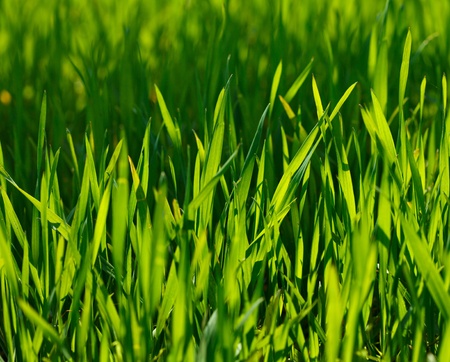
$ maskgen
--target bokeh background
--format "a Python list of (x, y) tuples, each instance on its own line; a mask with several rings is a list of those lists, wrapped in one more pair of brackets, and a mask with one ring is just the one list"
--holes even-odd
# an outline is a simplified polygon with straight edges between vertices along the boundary
[[(251, 140), (259, 117), (268, 103), (273, 76), (278, 63), (283, 60), (283, 74), (280, 81), (280, 89), (287, 89), (313, 57), (313, 71), (323, 98), (334, 105), (350, 84), (358, 80), (357, 95), (346, 103), (342, 111), (349, 126), (357, 128), (362, 124), (358, 107), (369, 99), (371, 87), (397, 91), (402, 48), (407, 31), (410, 27), (413, 38), (413, 50), (407, 94), (412, 94), (417, 105), (418, 89), (423, 76), (427, 77), (427, 116), (430, 121), (438, 111), (434, 97), (440, 94), (440, 80), (449, 63), (449, 3), (445, 1), (409, 1), (406, 7), (403, 1), (376, 0), (367, 2), (353, 0), (315, 1), (220, 0), (122, 1), (97, 0), (33, 1), (2, 1), (0, 6), (0, 139), (5, 155), (5, 162), (13, 177), (22, 180), (34, 180), (35, 145), (41, 100), (45, 89), (48, 96), (47, 140), (54, 150), (60, 147), (67, 150), (66, 132), (71, 132), (77, 151), (83, 152), (84, 133), (92, 128), (94, 153), (98, 159), (103, 143), (115, 144), (122, 128), (129, 140), (129, 154), (136, 159), (140, 149), (139, 143), (148, 120), (152, 117), (152, 132), (157, 135), (161, 126), (161, 117), (156, 102), (154, 83), (160, 88), (170, 111), (182, 128), (183, 142), (195, 144), (192, 128), (201, 136), (204, 131), (205, 112), (212, 112), (218, 94), (232, 74), (233, 103), (239, 136), (245, 143)], [(295, 111), (300, 107), (306, 129), (314, 120), (315, 109), (309, 85), (301, 88), (291, 106)], [(397, 96), (385, 100), (388, 116), (397, 108)], [(274, 119), (284, 111), (278, 101), (274, 106)], [(162, 143), (170, 153), (170, 143)], [(32, 181), (23, 188), (33, 189)], [(381, 67), (387, 67), (387, 71), (377, 72)]]

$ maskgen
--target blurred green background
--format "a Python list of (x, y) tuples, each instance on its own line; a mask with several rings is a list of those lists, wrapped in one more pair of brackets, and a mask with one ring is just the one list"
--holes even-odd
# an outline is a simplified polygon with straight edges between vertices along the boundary
[[(361, 123), (358, 106), (365, 103), (375, 82), (378, 64), (370, 53), (374, 46), (385, 44), (388, 71), (388, 78), (380, 81), (396, 92), (404, 38), (409, 27), (413, 33), (413, 50), (408, 90), (417, 95), (422, 76), (427, 75), (430, 112), (434, 112), (433, 94), (440, 94), (439, 86), (442, 73), (449, 65), (449, 3), (445, 1), (320, 1), (216, 0), (126, 1), (88, 0), (68, 1), (3, 1), (0, 5), (0, 140), (5, 154), (6, 166), (16, 180), (35, 180), (35, 175), (30, 175), (35, 157), (35, 141), (43, 90), (47, 91), (49, 103), (47, 134), (53, 149), (67, 149), (66, 130), (71, 132), (77, 151), (83, 152), (83, 133), (92, 128), (95, 158), (100, 156), (102, 144), (116, 144), (121, 127), (128, 138), (130, 155), (136, 159), (140, 148), (140, 143), (147, 120), (152, 117), (152, 134), (158, 134), (162, 122), (153, 85), (157, 84), (166, 100), (169, 110), (182, 126), (183, 143), (195, 143), (191, 128), (201, 135), (204, 131), (205, 110), (211, 113), (219, 92), (232, 74), (233, 102), (239, 137), (245, 144), (251, 140), (259, 117), (269, 101), (270, 88), (275, 70), (281, 59), (284, 67), (279, 88), (285, 92), (313, 57), (313, 70), (323, 97), (334, 104), (352, 82), (358, 81), (357, 96), (348, 101), (342, 111), (350, 126), (358, 128)], [(305, 126), (314, 121), (314, 106), (309, 85), (302, 88), (290, 106), (295, 110), (300, 106)], [(397, 103), (397, 96), (387, 99), (387, 115), (391, 114)], [(274, 111), (275, 121), (283, 111), (277, 99)], [(160, 144), (170, 153), (170, 145), (163, 138)], [(30, 189), (34, 186), (30, 182), (23, 187)]]

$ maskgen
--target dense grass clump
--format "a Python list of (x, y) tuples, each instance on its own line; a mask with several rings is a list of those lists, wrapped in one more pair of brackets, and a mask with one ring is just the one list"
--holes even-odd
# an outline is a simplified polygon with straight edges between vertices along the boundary
[(447, 106), (450, 23), (450, 6), (445, 2), (374, 1), (361, 7), (359, 1), (125, 1), (0, 2), (0, 360), (164, 360), (175, 361), (382, 360), (421, 361), (450, 356), (450, 269), (449, 160), (450, 118)]

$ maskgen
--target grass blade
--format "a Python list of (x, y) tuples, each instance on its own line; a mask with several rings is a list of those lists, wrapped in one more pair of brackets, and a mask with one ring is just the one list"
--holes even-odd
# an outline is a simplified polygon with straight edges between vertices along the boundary
[(407, 246), (413, 255), (419, 269), (422, 274), (425, 281), (426, 281), (426, 285), (434, 301), (445, 319), (446, 320), (450, 320), (450, 297), (442, 279), (428, 251), (425, 240), (416, 232), (411, 224), (403, 215), (401, 218), (401, 225), (404, 232)]
[(65, 358), (70, 359), (72, 358), (68, 350), (64, 345), (64, 339), (60, 337), (52, 326), (27, 303), (23, 300), (19, 298), (18, 304), (25, 315), (33, 324), (43, 332), (45, 336), (58, 346)]
[[(333, 110), (329, 118), (330, 120), (331, 121), (332, 121), (339, 111), (357, 84), (357, 82), (355, 82), (347, 89), (343, 96), (342, 96)], [(319, 99), (320, 101), (320, 96)]]
[(107, 185), (104, 193), (101, 200), (98, 212), (97, 219), (92, 240), (92, 246), (91, 263), (93, 267), (95, 264), (102, 239), (104, 238), (106, 234), (105, 229), (107, 217), (108, 216), (110, 200), (111, 196), (112, 180), (110, 180)]
[(155, 90), (158, 102), (165, 125), (170, 138), (175, 147), (179, 151), (181, 151), (181, 135), (179, 127), (175, 124), (170, 115), (163, 97), (159, 89), (155, 83)]
[(40, 178), (44, 153), (45, 131), (46, 126), (47, 106), (47, 96), (46, 91), (44, 91), (41, 106), (40, 118), (39, 123), (38, 141), (37, 148), (37, 175), (38, 179)]
[(314, 75), (312, 77), (312, 82), (313, 94), (316, 107), (317, 111), (317, 116), (319, 120), (321, 119), (324, 113), (323, 107), (321, 99), (317, 85)]
[(311, 71), (314, 58), (311, 59), (311, 60), (302, 72), (297, 78), (287, 92), (283, 98), (288, 103), (290, 103), (292, 99), (293, 99)]
[[(410, 62), (411, 46), (411, 32), (409, 28), (405, 42), (402, 61), (401, 66), (400, 72), (399, 89), (399, 107), (402, 108), (406, 87), (408, 76)], [(403, 112), (401, 108), (400, 112)]]
[(279, 84), (282, 72), (282, 61), (280, 61), (276, 69), (273, 79), (270, 94), (269, 118), (271, 118), (272, 113)]

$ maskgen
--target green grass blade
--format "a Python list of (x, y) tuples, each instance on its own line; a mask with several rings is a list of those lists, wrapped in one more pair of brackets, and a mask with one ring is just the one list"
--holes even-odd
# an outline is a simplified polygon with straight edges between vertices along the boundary
[(47, 198), (50, 199), (50, 195), (53, 189), (54, 185), (55, 183), (56, 185), (55, 179), (57, 168), (59, 160), (60, 151), (61, 149), (59, 148), (56, 152), (53, 158), (51, 165), (50, 175), (48, 183), (48, 193)]
[(88, 272), (88, 273), (84, 290), (83, 310), (82, 311), (80, 321), (77, 327), (76, 340), (77, 351), (80, 357), (85, 355), (86, 351), (86, 344), (88, 340), (89, 336), (90, 329), (92, 328), (92, 321), (91, 317), (92, 309), (92, 273)]
[(426, 285), (434, 301), (445, 319), (445, 320), (449, 320), (450, 316), (450, 297), (436, 266), (429, 253), (425, 240), (421, 237), (419, 235), (409, 221), (405, 217), (401, 216), (401, 225), (404, 232), (407, 246), (413, 255), (419, 270), (422, 274)]
[(26, 235), (21, 225), (13, 206), (7, 194), (5, 189), (2, 187), (0, 191), (1, 193), (4, 205), (6, 217), (7, 222), (10, 224), (18, 240), (21, 247), (24, 248), (24, 245), (28, 243), (27, 238), (26, 240)]
[(265, 119), (267, 115), (269, 107), (269, 104), (265, 109), (258, 123), (258, 125), (254, 136), (246, 157), (245, 160), (244, 164), (242, 168), (241, 175), (242, 176), (247, 169), (253, 163), (255, 155), (256, 155), (261, 139), (264, 122)]
[(341, 296), (339, 278), (336, 268), (334, 266), (327, 269), (329, 282), (327, 286), (326, 315), (327, 323), (325, 351), (326, 357), (328, 361), (336, 361), (338, 357), (341, 340), (340, 336), (342, 335), (342, 324), (343, 314), (345, 310)]
[(312, 58), (308, 64), (302, 72), (297, 78), (287, 92), (283, 98), (288, 103), (290, 103), (292, 99), (293, 99), (311, 71), (314, 58)]
[[(404, 98), (405, 94), (407, 81), (408, 77), (410, 61), (411, 47), (411, 32), (409, 29), (407, 35), (405, 42), (402, 60), (400, 72), (399, 89), (399, 107), (402, 108)], [(404, 112), (401, 109), (400, 112)]]
[(317, 118), (320, 120), (322, 117), (324, 113), (323, 107), (319, 91), (317, 85), (314, 75), (312, 77), (312, 81), (313, 95), (316, 107), (317, 113)]
[(72, 158), (72, 162), (74, 171), (75, 181), (76, 187), (79, 188), (80, 186), (80, 181), (79, 168), (77, 156), (75, 150), (73, 141), (72, 136), (69, 130), (67, 128), (66, 132), (67, 140), (69, 145), (71, 158)]
[[(129, 204), (129, 171), (127, 145), (126, 141), (120, 140), (121, 148), (117, 147), (112, 157), (113, 160), (115, 157), (114, 166), (117, 160), (117, 177), (112, 192), (112, 241), (112, 250), (114, 266), (115, 266), (116, 280), (118, 287), (118, 295), (120, 295), (121, 288), (119, 288), (122, 282), (124, 259), (124, 255), (126, 247), (126, 240), (127, 224), (129, 219), (128, 208), (123, 206)], [(105, 173), (107, 174), (113, 170), (108, 171), (109, 165)], [(119, 149), (119, 154), (115, 156), (117, 149)]]
[(214, 127), (211, 142), (208, 147), (207, 152), (205, 159), (205, 164), (204, 171), (202, 175), (202, 184), (204, 185), (212, 179), (217, 171), (221, 161), (225, 128), (225, 122), (224, 118), (225, 106), (226, 98), (225, 100), (226, 89), (224, 88), (219, 95), (215, 109), (214, 116)]
[(212, 352), (214, 349), (212, 345), (212, 341), (214, 341), (213, 337), (215, 337), (217, 333), (218, 325), (218, 313), (216, 309), (212, 314), (207, 323), (204, 330), (200, 343), (199, 349), (197, 355), (197, 361), (202, 362), (206, 362), (209, 360), (214, 359), (215, 356)]
[(264, 180), (265, 170), (265, 165), (266, 143), (264, 139), (261, 156), (258, 163), (258, 171), (256, 184), (256, 188), (253, 205), (255, 208), (255, 223), (254, 228), (253, 239), (256, 239), (257, 235), (259, 232), (259, 226), (261, 222), (262, 216), (262, 211), (261, 209), (264, 203), (264, 194), (265, 196), (264, 190), (265, 184)]
[(41, 229), (42, 231), (40, 243), (40, 248), (42, 249), (43, 269), (43, 280), (45, 296), (47, 298), (49, 294), (50, 270), (49, 262), (50, 254), (48, 232), (48, 216), (47, 218), (48, 210), (48, 191), (47, 186), (46, 175), (43, 175), (41, 183), (41, 197), (42, 209), (40, 213), (41, 219)]
[(448, 123), (449, 117), (446, 117), (445, 110), (447, 99), (447, 83), (445, 73), (442, 78), (442, 93), (444, 110), (443, 119), (443, 126), (441, 135), (441, 139), (439, 151), (439, 170), (441, 179), (440, 186), (442, 193), (448, 198), (450, 194), (450, 182), (449, 165), (450, 167), (449, 158), (449, 147), (450, 131)]
[(420, 119), (421, 125), (423, 120), (424, 103), (425, 99), (426, 81), (426, 76), (425, 76), (422, 81), (420, 87)]
[(448, 324), (444, 330), (443, 337), (439, 344), (439, 349), (438, 360), (441, 361), (446, 359), (450, 354), (450, 326), (448, 328)]
[(445, 120), (446, 114), (447, 102), (448, 98), (447, 94), (448, 90), (447, 81), (445, 73), (444, 73), (442, 77), (442, 93), (443, 111), (443, 116)]
[(40, 118), (39, 123), (38, 141), (37, 148), (37, 172), (38, 179), (40, 178), (44, 153), (45, 131), (46, 126), (47, 106), (47, 96), (46, 91), (44, 91), (41, 106)]
[(95, 264), (102, 239), (105, 237), (105, 229), (107, 217), (108, 215), (111, 196), (112, 180), (110, 180), (107, 185), (104, 193), (102, 197), (98, 211), (97, 220), (95, 225), (94, 234), (92, 240), (92, 246), (91, 262), (92, 266)]
[(426, 211), (425, 208), (424, 185), (423, 180), (420, 175), (419, 166), (415, 161), (413, 152), (411, 148), (411, 145), (409, 141), (407, 141), (406, 150), (409, 161), (410, 168), (412, 177), (412, 181), (414, 188), (414, 196), (417, 202), (419, 210), (419, 215), (423, 215)]
[[(2, 189), (6, 191), (7, 187), (7, 183), (4, 176), (3, 176), (1, 172), (0, 173), (0, 186)], [(4, 160), (3, 149), (0, 141), (0, 165), (4, 170), (4, 164), (5, 164)]]
[(337, 153), (338, 171), (338, 178), (345, 201), (347, 210), (352, 223), (356, 220), (356, 204), (352, 178), (347, 155), (346, 151), (343, 145), (342, 135), (340, 128), (338, 124), (332, 128)]
[(100, 277), (96, 274), (94, 280), (97, 284), (95, 296), (97, 303), (98, 309), (100, 313), (104, 320), (106, 320), (113, 332), (117, 334), (120, 333), (121, 328), (120, 318), (115, 305)]
[(279, 94), (279, 99), (282, 104), (283, 107), (289, 119), (292, 120), (296, 117), (295, 113), (293, 111), (290, 106), (284, 98), (280, 95)]
[(158, 102), (165, 125), (170, 138), (175, 147), (179, 151), (181, 151), (181, 135), (179, 127), (175, 124), (170, 115), (163, 97), (159, 89), (155, 83), (155, 90)]
[(389, 126), (383, 113), (382, 108), (375, 94), (371, 91), (376, 123), (376, 130), (378, 138), (381, 143), (386, 154), (387, 159), (390, 167), (397, 162), (397, 155), (395, 146), (393, 138), (389, 128)]
[(90, 183), (90, 187), (96, 210), (98, 210), (100, 206), (100, 197), (101, 199), (100, 191), (94, 159), (90, 143), (88, 138), (86, 134), (85, 138), (86, 156), (86, 163), (88, 167), (85, 171), (87, 171), (89, 176)]
[[(339, 111), (357, 84), (357, 82), (356, 82), (350, 86), (346, 91), (343, 96), (342, 96), (333, 110), (329, 118), (330, 120), (331, 121), (332, 121)], [(318, 96), (319, 98), (320, 101), (320, 96)]]
[(223, 175), (231, 165), (233, 160), (238, 154), (239, 149), (237, 149), (224, 164), (207, 184), (203, 186), (199, 193), (193, 199), (189, 204), (189, 208), (191, 213), (200, 207), (211, 195), (216, 185), (220, 180)]
[(163, 278), (166, 264), (166, 252), (168, 244), (168, 231), (166, 228), (167, 223), (165, 222), (167, 217), (166, 207), (167, 201), (167, 181), (164, 173), (162, 174), (159, 182), (158, 189), (155, 193), (156, 203), (154, 213), (154, 217), (152, 221), (153, 227), (151, 245), (151, 273), (150, 296), (150, 314), (154, 311), (160, 303)]
[(320, 127), (323, 122), (323, 116), (318, 123), (314, 127), (309, 134), (299, 149), (290, 162), (277, 186), (272, 198), (271, 207), (277, 215), (285, 206), (285, 196), (292, 178), (297, 171), (314, 148), (314, 144), (319, 133)]
[(41, 329), (45, 336), (58, 346), (65, 358), (71, 359), (72, 358), (68, 349), (64, 345), (64, 339), (58, 335), (54, 328), (36, 311), (27, 303), (23, 300), (19, 298), (18, 304), (25, 315), (37, 328)]
[[(52, 227), (60, 233), (63, 237), (67, 239), (70, 232), (70, 228), (63, 219), (59, 216), (52, 210), (48, 208), (47, 213), (49, 222), (52, 223)], [(42, 212), (42, 206), (41, 202), (33, 197), (17, 185), (2, 166), (0, 164), (0, 172), (7, 181), (11, 184), (23, 195), (32, 203), (39, 212)]]
[(16, 271), (18, 269), (11, 251), (10, 246), (5, 237), (4, 232), (0, 227), (0, 249), (2, 257), (1, 256), (0, 263), (1, 269), (5, 268), (8, 284), (12, 294), (15, 297), (19, 296), (18, 277)]
[(272, 114), (276, 96), (277, 93), (280, 80), (282, 72), (282, 61), (280, 61), (276, 69), (273, 79), (270, 94), (269, 119), (270, 118)]
[(156, 337), (157, 339), (166, 324), (168, 320), (170, 314), (172, 310), (176, 299), (178, 288), (178, 281), (175, 268), (175, 263), (172, 263), (170, 268), (168, 277), (159, 312), (156, 327)]
[[(8, 296), (7, 289), (8, 282), (5, 273), (1, 272), (3, 268), (3, 264), (4, 260), (0, 257), (0, 279), (1, 287), (0, 291), (2, 296), (1, 304), (2, 302), (3, 331), (6, 341), (2, 341), (2, 344), (6, 344), (6, 352), (2, 347), (4, 355), (7, 355), (8, 360), (14, 360), (15, 351), (13, 339), (14, 332), (13, 327), (13, 323), (14, 316), (10, 314), (13, 308), (10, 308), (9, 304), (13, 302), (11, 296)], [(0, 238), (1, 236), (1, 230), (0, 232)]]
[(123, 146), (125, 150), (124, 152), (127, 152), (127, 145), (124, 145), (124, 139), (122, 138), (118, 143), (116, 147), (105, 171), (104, 180), (104, 182), (107, 182), (109, 178), (112, 174), (118, 160), (120, 156), (121, 158), (122, 163), (123, 161), (123, 153), (121, 153), (122, 149)]
[(387, 40), (383, 39), (380, 46), (378, 50), (376, 65), (376, 70), (374, 76), (374, 84), (373, 82), (374, 91), (377, 95), (381, 105), (383, 112), (386, 112), (387, 107), (388, 95), (388, 47)]
[(408, 32), (404, 47), (402, 62), (400, 71), (399, 98), (399, 138), (397, 144), (399, 164), (404, 183), (407, 183), (409, 178), (408, 169), (408, 164), (406, 148), (407, 139), (405, 121), (403, 108), (403, 104), (408, 76), (409, 70), (411, 47), (411, 34), (409, 29)]

